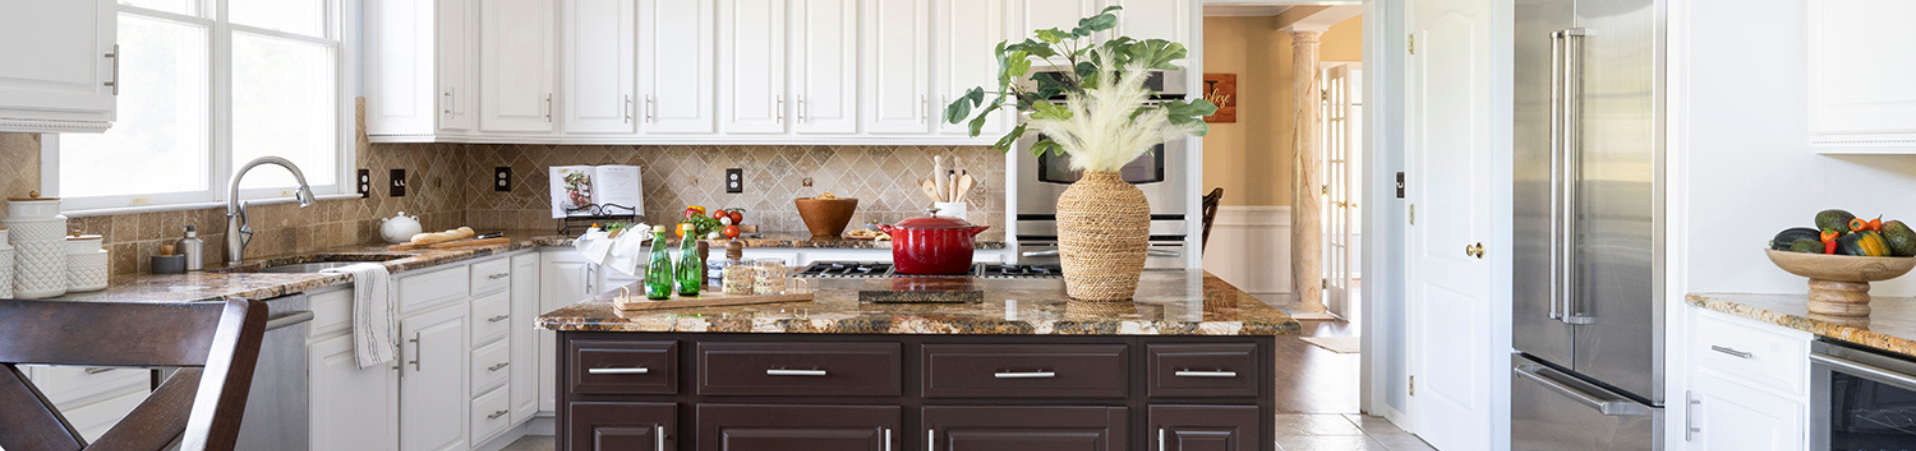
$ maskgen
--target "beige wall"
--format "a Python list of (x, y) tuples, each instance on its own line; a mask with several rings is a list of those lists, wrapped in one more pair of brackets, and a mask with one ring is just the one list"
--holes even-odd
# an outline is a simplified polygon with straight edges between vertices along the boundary
[[(1205, 68), (1208, 73), (1235, 73), (1238, 77), (1237, 123), (1211, 123), (1211, 133), (1204, 138), (1204, 193), (1212, 187), (1225, 188), (1224, 205), (1257, 206), (1289, 206), (1292, 162), (1292, 42), (1288, 34), (1278, 30), (1281, 16), (1257, 17), (1207, 17), (1204, 22)], [(1359, 16), (1333, 26), (1323, 37), (1320, 52), (1322, 61), (1362, 61), (1362, 22)]]

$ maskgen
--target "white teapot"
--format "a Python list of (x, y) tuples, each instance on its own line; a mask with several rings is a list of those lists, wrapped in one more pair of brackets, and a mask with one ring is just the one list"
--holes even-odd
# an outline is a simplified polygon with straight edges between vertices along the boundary
[(389, 243), (398, 244), (410, 242), (412, 237), (422, 232), (422, 226), (416, 216), (408, 216), (402, 211), (392, 218), (383, 219), (380, 228), (381, 237)]

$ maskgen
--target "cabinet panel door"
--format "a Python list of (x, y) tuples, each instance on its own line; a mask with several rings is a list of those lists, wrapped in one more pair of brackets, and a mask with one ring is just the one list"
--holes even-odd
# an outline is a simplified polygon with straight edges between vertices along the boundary
[(922, 134), (930, 131), (929, 64), (930, 0), (891, 0), (869, 2), (865, 4), (864, 36), (863, 41), (866, 70), (863, 114), (867, 132), (877, 134)]
[[(589, 265), (577, 251), (569, 249), (541, 252), (540, 288), (539, 311), (551, 311), (588, 298), (591, 277)], [(556, 400), (557, 383), (556, 378), (557, 337), (555, 332), (542, 329), (534, 332), (538, 339), (536, 345), (538, 356), (538, 411), (551, 413), (557, 411)]]
[(1021, 37), (1030, 36), (1034, 30), (1055, 28), (1068, 32), (1077, 26), (1079, 20), (1094, 14), (1099, 11), (1098, 0), (1007, 0), (1016, 6), (1013, 35)]
[(719, 61), (721, 111), (725, 118), (723, 129), (726, 133), (743, 134), (783, 134), (786, 114), (785, 97), (785, 0), (722, 0), (719, 15)]
[(480, 0), (481, 10), (480, 54), (481, 66), (480, 128), (492, 132), (548, 132), (552, 130), (553, 24), (553, 0)]
[(858, 0), (794, 0), (792, 16), (793, 31), (791, 83), (795, 92), (795, 130), (801, 134), (847, 134), (856, 132), (858, 117), (858, 83), (857, 66), (858, 60), (859, 4)]
[(1157, 451), (1250, 451), (1260, 449), (1257, 443), (1264, 438), (1259, 432), (1259, 408), (1255, 406), (1154, 405), (1149, 407), (1150, 435), (1156, 442), (1150, 450)]
[(570, 133), (599, 133), (629, 134), (637, 131), (636, 67), (637, 51), (637, 0), (564, 0), (564, 61), (562, 65), (565, 75), (565, 130)]
[(698, 408), (698, 451), (833, 451), (848, 450), (871, 451), (900, 449), (897, 444), (901, 423), (901, 408), (896, 406), (837, 406), (700, 404)]
[(641, 110), (645, 119), (644, 129), (648, 133), (671, 134), (709, 134), (715, 132), (717, 114), (715, 108), (716, 0), (640, 0), (639, 76), (640, 90), (644, 97)]
[(105, 0), (66, 0), (62, 1), (9, 1), (0, 4), (0, 42), (11, 43), (0, 47), (0, 69), (0, 110), (14, 109), (35, 110), (58, 115), (41, 118), (98, 121), (112, 121), (115, 104), (115, 54), (117, 22), (114, 2)]
[(465, 374), (468, 362), (466, 305), (456, 305), (400, 320), (401, 338), (400, 425), (401, 451), (463, 451), (467, 449), (466, 430), (470, 397)]
[(435, 17), (445, 11), (435, 11), (435, 2), (427, 0), (372, 0), (365, 3), (364, 45), (366, 114), (366, 126), (368, 135), (430, 135), (434, 133), (439, 101), (436, 92), (434, 30)]
[(389, 451), (399, 449), (396, 394), (398, 379), (393, 365), (362, 369), (358, 368), (353, 345), (353, 335), (346, 334), (309, 345), (308, 360), (310, 404), (311, 450), (350, 450)]
[(1189, 6), (1186, 0), (1105, 0), (1105, 6), (1122, 6), (1123, 10), (1118, 15), (1120, 21), (1114, 32), (1119, 36), (1127, 36), (1138, 40), (1161, 39), (1189, 45)]
[(1692, 394), (1697, 402), (1687, 406), (1695, 411), (1688, 413), (1697, 430), (1688, 448), (1700, 451), (1776, 451), (1805, 449), (1804, 430), (1807, 424), (1803, 404), (1773, 395), (1767, 390), (1758, 390), (1708, 374), (1692, 373)]
[[(935, 51), (935, 84), (939, 99), (932, 110), (941, 134), (963, 135), (969, 132), (968, 122), (952, 124), (942, 119), (942, 109), (975, 87), (996, 92), (1000, 67), (993, 52), (997, 43), (1006, 40), (1003, 1), (937, 0), (934, 16), (936, 32), (934, 41)], [(980, 136), (992, 136), (1002, 134), (1009, 113), (1002, 112), (992, 115), (981, 130)], [(995, 94), (987, 94), (987, 99), (994, 98)]]
[(475, 46), (478, 41), (478, 12), (475, 0), (442, 0), (437, 2), (436, 57), (438, 61), (437, 80), (440, 130), (455, 131), (471, 130), (475, 124), (477, 105), (475, 87), (479, 69)]
[(596, 402), (574, 402), (569, 404), (568, 451), (663, 451), (677, 448), (677, 405), (672, 403)]
[(538, 331), (530, 325), (542, 311), (540, 307), (540, 258), (538, 253), (528, 253), (512, 257), (511, 298), (511, 308), (514, 326), (510, 328), (511, 363), (510, 390), (512, 419), (515, 424), (531, 419), (539, 410), (539, 350), (536, 337)]
[(1043, 451), (1060, 450), (1111, 451), (1126, 450), (1126, 409), (1122, 407), (1045, 407), (929, 406), (923, 408), (923, 423), (930, 441), (925, 449), (948, 451)]

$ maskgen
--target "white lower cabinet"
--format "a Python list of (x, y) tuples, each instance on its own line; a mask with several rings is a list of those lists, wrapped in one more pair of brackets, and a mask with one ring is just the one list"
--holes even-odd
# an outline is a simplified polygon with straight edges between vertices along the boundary
[[(553, 248), (538, 253), (541, 262), (538, 310), (542, 313), (585, 299), (591, 291), (593, 280), (591, 266), (578, 251), (569, 248)], [(549, 414), (556, 412), (556, 360), (554, 352), (556, 345), (556, 333), (541, 329), (534, 332), (537, 337), (536, 348), (538, 356), (538, 413)]]
[(311, 434), (312, 451), (348, 450), (385, 451), (397, 450), (398, 445), (399, 418), (395, 401), (398, 390), (397, 363), (362, 369), (358, 367), (352, 334), (341, 334), (308, 344), (308, 356)]
[(446, 307), (400, 320), (401, 353), (400, 408), (400, 451), (464, 451), (468, 449), (465, 415), (471, 397), (466, 389), (469, 348), (467, 344), (467, 311), (464, 305)]
[(1692, 379), (1688, 399), (1690, 411), (1687, 424), (1692, 428), (1688, 449), (1695, 451), (1782, 451), (1804, 449), (1805, 443), (1804, 431), (1807, 424), (1803, 403), (1705, 373)]
[(511, 421), (516, 424), (531, 420), (540, 411), (538, 402), (541, 392), (539, 382), (539, 351), (537, 333), (532, 324), (542, 311), (540, 303), (540, 253), (527, 253), (511, 257), (512, 276), (510, 290), (512, 319), (509, 334), (511, 358), (509, 389)]
[(1682, 406), (1680, 421), (1685, 432), (1678, 437), (1685, 449), (1696, 451), (1774, 451), (1808, 449), (1809, 344), (1814, 338), (1808, 333), (1773, 325), (1769, 325), (1712, 311), (1693, 309), (1686, 348), (1689, 364), (1687, 390), (1680, 391), (1682, 398), (1672, 400), (1670, 407)]

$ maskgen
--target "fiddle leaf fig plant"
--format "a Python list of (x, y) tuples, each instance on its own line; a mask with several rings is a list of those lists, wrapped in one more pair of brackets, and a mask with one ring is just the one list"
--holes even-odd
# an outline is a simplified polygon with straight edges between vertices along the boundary
[[(1201, 118), (1215, 113), (1217, 107), (1205, 99), (1152, 101), (1152, 92), (1143, 86), (1151, 70), (1180, 70), (1173, 62), (1188, 56), (1184, 45), (1160, 39), (1137, 40), (1129, 37), (1115, 37), (1097, 44), (1091, 35), (1115, 28), (1120, 6), (1111, 6), (1094, 16), (1083, 18), (1069, 31), (1054, 28), (1039, 30), (1022, 42), (1001, 42), (993, 49), (1000, 69), (996, 91), (975, 87), (946, 107), (943, 118), (951, 124), (968, 123), (970, 137), (979, 136), (989, 117), (1000, 109), (1012, 108), (1025, 118), (992, 147), (1006, 153), (1027, 133), (1035, 130), (1043, 136), (1028, 149), (1036, 156), (1051, 153), (1071, 156), (1073, 169), (1113, 172), (1159, 143), (1184, 135), (1204, 136), (1209, 130)], [(1053, 70), (1033, 71), (1033, 61), (1041, 61)], [(1062, 95), (1064, 102), (1052, 101)]]

